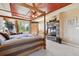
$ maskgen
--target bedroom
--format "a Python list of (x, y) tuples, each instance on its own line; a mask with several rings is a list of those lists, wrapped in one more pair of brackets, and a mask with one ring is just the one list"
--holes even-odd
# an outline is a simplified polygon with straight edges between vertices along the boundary
[[(48, 41), (54, 42), (60, 44), (61, 47), (63, 43), (67, 43), (77, 45), (79, 45), (78, 35), (79, 33), (78, 28), (79, 30), (78, 26), (79, 22), (78, 18), (79, 12), (78, 13), (79, 7), (78, 9), (79, 5), (79, 4), (75, 3), (0, 3), (0, 55), (11, 56), (11, 55), (13, 56), (18, 55), (18, 56), (22, 55), (22, 56), (31, 54), (31, 53), (36, 51), (39, 50), (44, 49), (45, 52), (48, 48), (47, 49), (47, 44), (49, 43)], [(74, 33), (76, 34), (73, 34)]]
[[(1, 44), (0, 49), (0, 55), (18, 55), (19, 54), (20, 55), (21, 54), (24, 55), (24, 53), (22, 54), (21, 50), (22, 51), (26, 52), (25, 51), (27, 52), (25, 53), (26, 55), (33, 52), (34, 51), (38, 50), (44, 47), (44, 38), (40, 35), (38, 33), (38, 26), (37, 28), (38, 23), (34, 22), (31, 22), (31, 15), (30, 17), (31, 13), (31, 10), (30, 9), (18, 4), (8, 3), (0, 3), (0, 46)], [(8, 52), (8, 49), (10, 53), (5, 53)], [(17, 7), (14, 7), (15, 6)], [(19, 12), (16, 12), (17, 11)]]

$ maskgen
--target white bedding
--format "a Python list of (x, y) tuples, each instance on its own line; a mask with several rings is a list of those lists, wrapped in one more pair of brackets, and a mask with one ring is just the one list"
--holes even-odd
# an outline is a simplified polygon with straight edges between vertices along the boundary
[(30, 34), (21, 34), (17, 35), (11, 35), (10, 37), (11, 39), (15, 38), (18, 39), (24, 37), (32, 37), (32, 35)]
[(0, 45), (9, 44), (10, 44), (17, 41), (19, 42), (24, 41), (29, 41), (34, 40), (38, 40), (43, 37), (37, 36), (36, 37), (34, 36), (30, 37), (25, 37), (15, 38), (8, 40), (7, 40)]
[(21, 40), (24, 41), (22, 40), (26, 41), (30, 40), (34, 40), (42, 38), (43, 37), (36, 35), (38, 36), (34, 36), (30, 34), (21, 34), (17, 35), (11, 35), (9, 40), (4, 40), (4, 42), (1, 42), (1, 45), (6, 44), (10, 43), (9, 44), (11, 43), (19, 40), (20, 42)]
[(19, 39), (14, 38), (9, 40), (7, 40), (1, 44), (1, 45), (13, 43), (19, 41), (17, 42), (23, 41), (34, 40), (34, 39), (30, 37), (26, 38), (28, 37), (23, 37)]
[(0, 45), (2, 45), (2, 43), (3, 43), (7, 40), (1, 35), (0, 36)]

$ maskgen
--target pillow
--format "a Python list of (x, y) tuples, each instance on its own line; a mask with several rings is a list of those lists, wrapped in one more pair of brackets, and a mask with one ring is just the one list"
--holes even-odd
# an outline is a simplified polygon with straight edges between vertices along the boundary
[(7, 40), (9, 40), (10, 39), (8, 34), (6, 33), (1, 33), (0, 31), (0, 35), (1, 35)]
[(1, 34), (0, 36), (0, 45), (4, 43), (3, 42), (6, 40)]
[(25, 37), (32, 37), (32, 34), (23, 33), (22, 35)]
[(17, 39), (21, 37), (20, 35), (10, 35), (10, 39), (17, 38)]

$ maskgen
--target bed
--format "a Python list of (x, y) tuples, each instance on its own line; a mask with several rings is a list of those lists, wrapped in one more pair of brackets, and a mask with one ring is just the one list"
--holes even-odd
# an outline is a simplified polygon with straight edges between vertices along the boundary
[[(30, 54), (31, 53), (40, 49), (43, 49), (45, 47), (44, 42), (45, 44), (44, 39), (45, 38), (38, 36), (26, 36), (24, 33), (22, 37), (22, 35), (19, 37), (18, 37), (14, 36), (16, 37), (12, 36), (15, 38), (10, 37), (12, 38), (9, 40), (4, 41), (0, 46), (0, 56), (24, 56), (25, 54), (25, 56)], [(24, 37), (24, 35), (25, 35), (25, 36)]]

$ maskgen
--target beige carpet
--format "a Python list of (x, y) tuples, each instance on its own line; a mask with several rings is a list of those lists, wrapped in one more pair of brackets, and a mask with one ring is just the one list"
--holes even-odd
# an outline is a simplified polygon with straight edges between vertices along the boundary
[(79, 56), (79, 48), (78, 47), (74, 47), (70, 45), (65, 44), (61, 44), (54, 42), (50, 40), (47, 40), (46, 44), (47, 42), (47, 49), (46, 50), (42, 49), (31, 54), (28, 56)]

